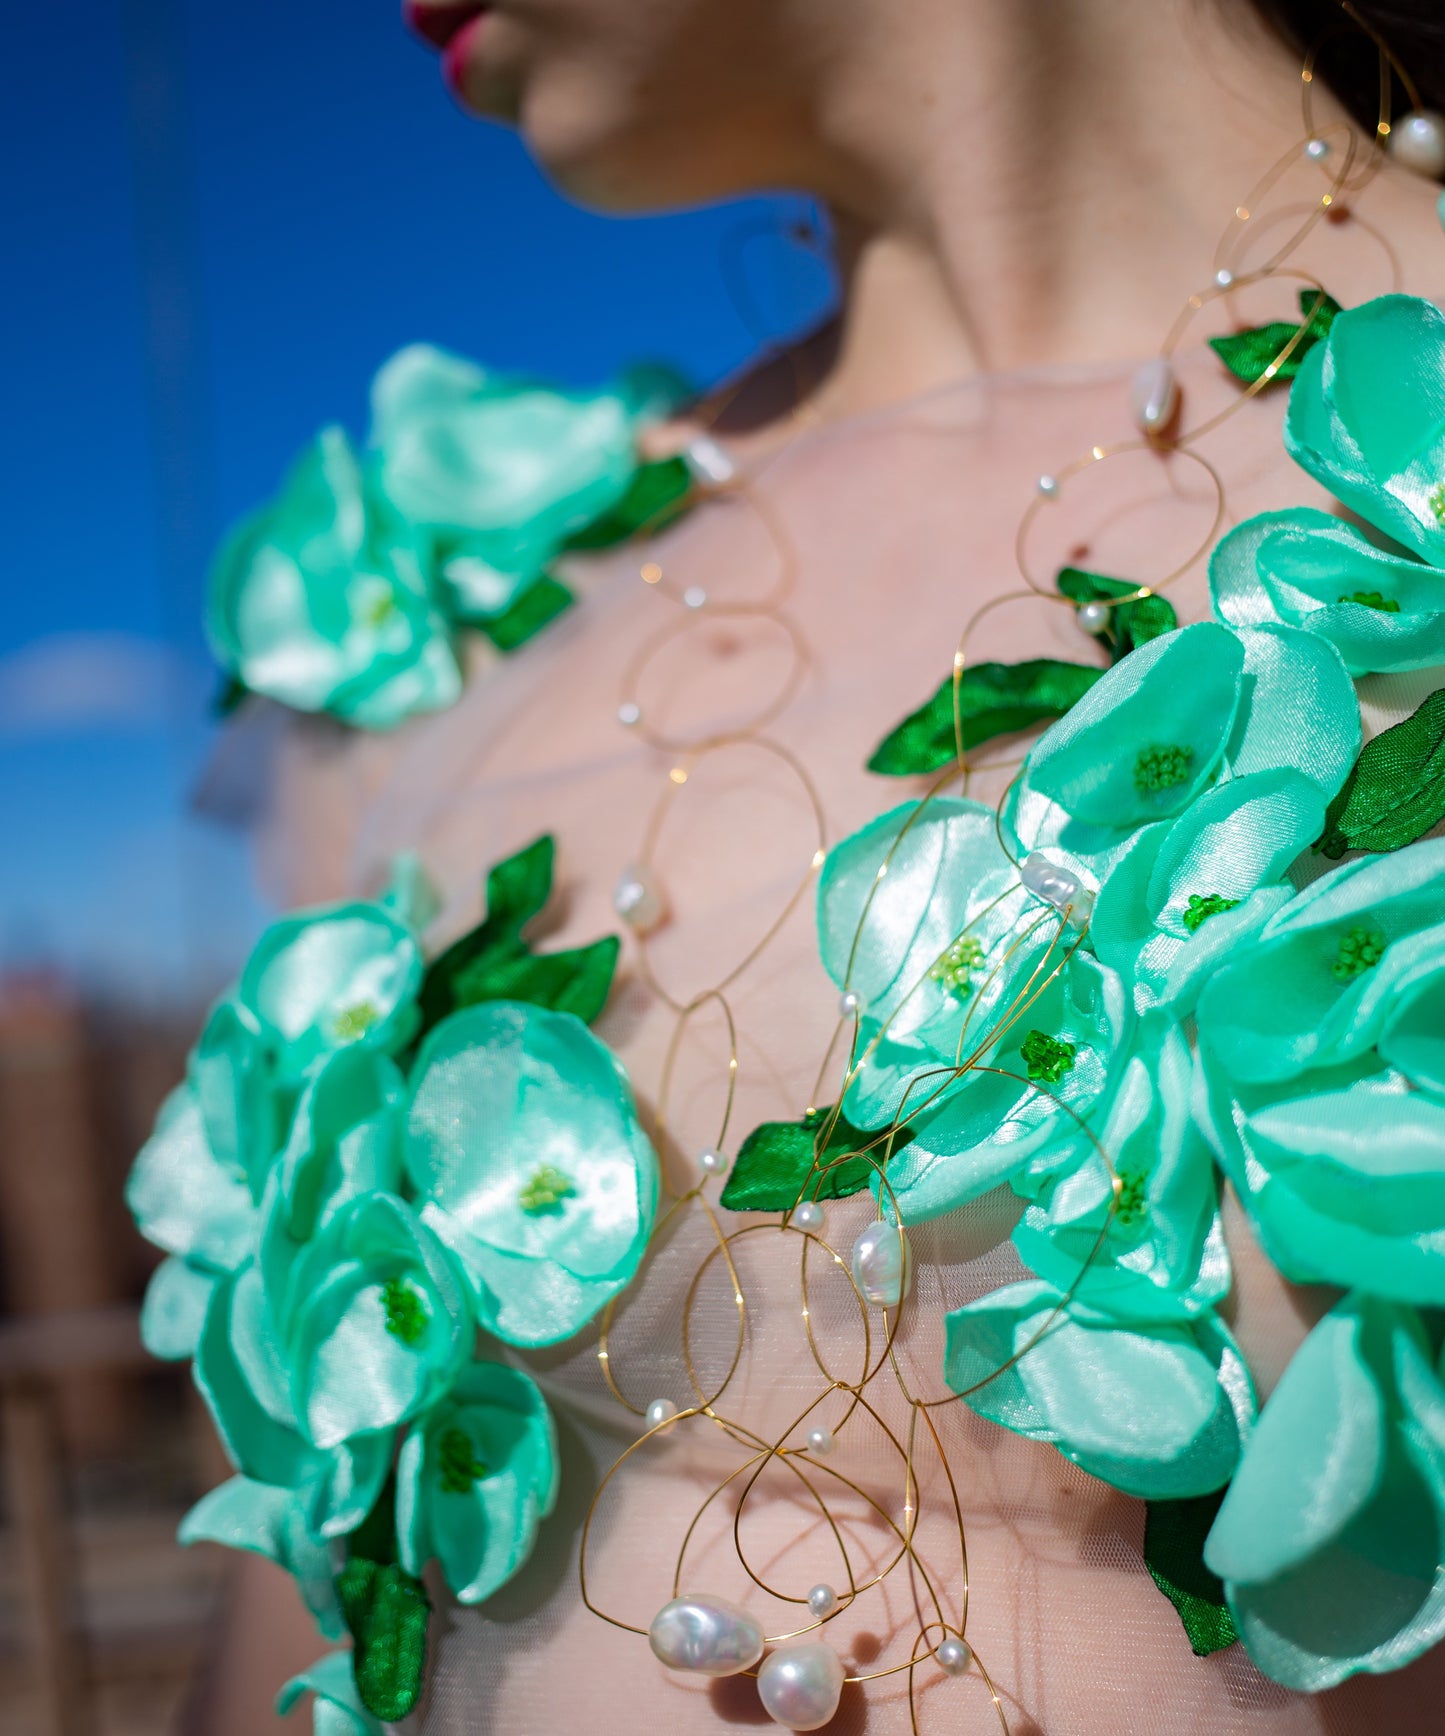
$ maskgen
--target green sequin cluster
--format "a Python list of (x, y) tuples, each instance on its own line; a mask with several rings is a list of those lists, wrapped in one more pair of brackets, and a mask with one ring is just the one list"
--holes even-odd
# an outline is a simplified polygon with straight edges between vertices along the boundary
[(437, 1444), (438, 1481), (446, 1493), (463, 1495), (470, 1492), (475, 1483), (489, 1474), (489, 1467), (477, 1458), (473, 1440), (462, 1428), (453, 1426), (443, 1433)]
[(1397, 600), (1384, 596), (1380, 591), (1357, 591), (1349, 594), (1343, 594), (1337, 599), (1341, 603), (1350, 602), (1382, 612), (1399, 613), (1400, 606)]
[(1195, 755), (1192, 748), (1181, 744), (1160, 744), (1141, 749), (1136, 757), (1134, 768), (1134, 780), (1136, 787), (1145, 792), (1161, 792), (1178, 786), (1188, 781)]
[(1036, 1029), (1029, 1032), (1020, 1047), (1020, 1054), (1026, 1065), (1028, 1078), (1032, 1081), (1056, 1084), (1075, 1066), (1076, 1046), (1067, 1040), (1053, 1037)]
[(386, 1330), (409, 1347), (416, 1345), (425, 1333), (428, 1322), (427, 1310), (419, 1294), (402, 1277), (392, 1277), (385, 1282), (381, 1297), (386, 1316)]
[(1204, 894), (1189, 894), (1187, 906), (1182, 914), (1182, 923), (1191, 936), (1211, 917), (1237, 907), (1240, 901), (1215, 893)]
[(1350, 928), (1341, 938), (1337, 955), (1331, 967), (1332, 975), (1339, 981), (1350, 981), (1377, 965), (1387, 948), (1386, 938), (1377, 931), (1358, 925)]
[(986, 955), (983, 946), (975, 937), (965, 935), (954, 940), (929, 972), (930, 978), (956, 995), (965, 996), (972, 990), (971, 972), (983, 963)]
[(558, 1208), (568, 1198), (576, 1194), (576, 1187), (567, 1175), (552, 1165), (542, 1164), (518, 1194), (518, 1201), (523, 1211), (533, 1216)]

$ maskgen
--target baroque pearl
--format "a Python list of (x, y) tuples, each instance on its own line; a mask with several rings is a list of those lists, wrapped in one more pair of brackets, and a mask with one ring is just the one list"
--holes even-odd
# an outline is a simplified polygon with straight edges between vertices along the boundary
[(1091, 635), (1096, 636), (1107, 630), (1110, 624), (1111, 611), (1104, 603), (1094, 600), (1079, 605), (1076, 612), (1079, 625)]
[(824, 1224), (824, 1212), (822, 1206), (815, 1201), (803, 1201), (793, 1210), (791, 1218), (793, 1227), (816, 1235), (822, 1232)]
[(825, 1583), (820, 1583), (812, 1587), (808, 1595), (808, 1603), (811, 1613), (820, 1620), (826, 1619), (838, 1607), (838, 1596), (834, 1588)]
[(650, 1402), (646, 1408), (645, 1417), (648, 1429), (652, 1429), (673, 1419), (677, 1414), (677, 1406), (668, 1398), (658, 1398)]
[(806, 1438), (807, 1450), (816, 1457), (824, 1457), (832, 1452), (835, 1444), (835, 1438), (831, 1430), (819, 1425), (809, 1431)]
[(1080, 928), (1086, 923), (1092, 910), (1093, 896), (1074, 873), (1053, 862), (1039, 852), (1031, 852), (1020, 866), (1021, 879), (1028, 891), (1061, 911), (1069, 909), (1071, 922)]
[(722, 1175), (728, 1167), (728, 1159), (722, 1151), (714, 1147), (710, 1147), (701, 1153), (698, 1160), (700, 1169), (708, 1176)]
[(972, 1663), (972, 1650), (960, 1637), (949, 1636), (938, 1647), (935, 1654), (937, 1661), (947, 1674), (957, 1677), (966, 1673)]
[(688, 443), (681, 455), (695, 482), (703, 489), (718, 489), (726, 486), (734, 480), (737, 472), (735, 463), (721, 444), (710, 436), (701, 434)]
[(831, 1647), (821, 1642), (803, 1642), (782, 1647), (768, 1655), (758, 1674), (758, 1689), (764, 1708), (776, 1723), (796, 1731), (815, 1731), (830, 1722), (836, 1713), (844, 1680), (843, 1662)]
[(897, 1226), (878, 1220), (863, 1230), (855, 1241), (851, 1264), (853, 1279), (863, 1297), (872, 1305), (889, 1309), (896, 1308), (909, 1288), (911, 1273), (905, 1240)]
[(705, 1594), (674, 1598), (659, 1611), (648, 1632), (653, 1652), (666, 1667), (714, 1677), (730, 1676), (751, 1668), (762, 1655), (764, 1639), (761, 1627), (750, 1615), (726, 1600)]
[(616, 912), (637, 934), (647, 934), (659, 926), (665, 917), (666, 907), (652, 870), (647, 866), (634, 864), (625, 869), (614, 890), (613, 901)]
[(1410, 111), (1397, 121), (1390, 132), (1388, 146), (1391, 156), (1402, 165), (1427, 178), (1438, 179), (1445, 175), (1445, 118), (1431, 110)]
[(1136, 424), (1145, 435), (1157, 434), (1172, 422), (1178, 409), (1179, 391), (1177, 379), (1169, 361), (1161, 356), (1144, 363), (1135, 373), (1130, 386), (1130, 407)]

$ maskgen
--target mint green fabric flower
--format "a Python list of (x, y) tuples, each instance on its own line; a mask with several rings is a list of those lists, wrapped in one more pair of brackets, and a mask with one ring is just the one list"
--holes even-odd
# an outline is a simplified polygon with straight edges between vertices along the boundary
[(1424, 1328), (1412, 1309), (1353, 1293), (1320, 1322), (1295, 1356), (1265, 1407), (1205, 1545), (1205, 1564), (1224, 1581), (1235, 1624), (1253, 1660), (1271, 1678), (1296, 1691), (1318, 1692), (1358, 1673), (1397, 1670), (1445, 1637), (1445, 1397)]
[(334, 1572), (329, 1545), (310, 1534), (306, 1500), (295, 1490), (258, 1483), (236, 1476), (204, 1496), (183, 1518), (177, 1535), (183, 1546), (205, 1541), (262, 1555), (291, 1574), (323, 1636), (339, 1640), (347, 1631), (334, 1584)]
[(351, 1653), (343, 1651), (330, 1654), (285, 1685), (277, 1699), (276, 1708), (279, 1715), (287, 1716), (307, 1692), (314, 1695), (313, 1736), (384, 1736), (384, 1725), (362, 1706), (355, 1683)]
[(389, 729), (411, 714), (452, 704), (460, 693), (461, 675), (445, 622), (433, 600), (416, 534), (371, 488), (342, 430), (333, 427), (323, 432), (296, 464), (275, 500), (242, 524), (226, 541), (211, 573), (206, 626), (213, 650), (221, 664), (247, 688), (301, 711), (329, 711), (359, 726)]
[(417, 1577), (431, 1558), (438, 1559), (450, 1589), (464, 1605), (487, 1599), (518, 1571), (532, 1551), (539, 1522), (553, 1511), (559, 1482), (555, 1426), (542, 1394), (528, 1374), (498, 1363), (474, 1361), (464, 1368), (449, 1396), (413, 1427), (401, 1449), (397, 1467), (397, 1529), (401, 1564)]
[(1139, 1012), (1166, 1006), (1179, 1018), (1188, 1015), (1208, 977), (1294, 897), (1294, 887), (1284, 878), (1293, 862), (1322, 831), (1327, 803), (1319, 787), (1294, 769), (1284, 768), (1230, 777), (1206, 790), (1175, 820), (1143, 828), (1116, 858), (1097, 895), (1088, 936), (1099, 958), (1117, 971), (1132, 989)]
[[(1334, 644), (1351, 674), (1419, 670), (1445, 661), (1445, 572), (1409, 557), (1382, 551), (1352, 526), (1317, 510), (1303, 508), (1253, 517), (1220, 541), (1209, 567), (1215, 614), (1232, 626), (1245, 627), (1276, 621), (1307, 629)], [(1445, 563), (1444, 537), (1435, 557)]]
[(501, 613), (545, 570), (572, 534), (599, 518), (623, 497), (638, 468), (636, 435), (640, 424), (670, 412), (687, 393), (682, 381), (662, 370), (645, 368), (629, 372), (614, 390), (563, 392), (526, 377), (491, 373), (440, 349), (416, 344), (401, 351), (380, 369), (373, 385), (371, 443), (376, 453), (378, 487), (399, 514), (430, 536), (439, 573), (460, 616), (483, 620)]
[(315, 1062), (329, 1053), (353, 1044), (394, 1053), (408, 1045), (416, 1030), (416, 1001), (423, 974), (422, 954), (411, 930), (376, 903), (348, 903), (298, 913), (276, 922), (262, 935), (243, 970), (235, 996), (238, 1003), (251, 1017), (269, 1047), (279, 1078), (296, 1083)]
[(1445, 566), (1445, 314), (1428, 300), (1389, 294), (1337, 315), (1327, 338), (1306, 355), (1291, 390), (1284, 430), (1285, 446), (1297, 463), (1360, 517), (1437, 567)]
[(1193, 1064), (1188, 1043), (1179, 1025), (1156, 1016), (1145, 1028), (1120, 1078), (1098, 1137), (1120, 1182), (1117, 1205), (1110, 1217), (1115, 1191), (1109, 1170), (1093, 1150), (1075, 1169), (1047, 1181), (1014, 1231), (1013, 1242), (1024, 1264), (1059, 1291), (1071, 1290), (1080, 1305), (1128, 1321), (1164, 1321), (1196, 1316), (1222, 1301), (1230, 1289), (1231, 1269), (1220, 1220), (1218, 1183), (1211, 1152), (1190, 1116)]
[(497, 1001), (466, 1009), (443, 1020), (429, 1033), (416, 1063), (406, 1156), (409, 1177), (424, 1202), (421, 1220), (458, 1254), (470, 1281), (480, 1324), (507, 1343), (530, 1346), (558, 1343), (579, 1331), (631, 1280), (639, 1265), (655, 1215), (659, 1183), (657, 1159), (637, 1119), (631, 1088), (618, 1062), (577, 1017), (525, 1004)]
[(1347, 671), (1332, 645), (1289, 625), (1237, 630), (1202, 621), (1151, 640), (1114, 666), (1034, 746), (1004, 808), (1004, 819), (1025, 850), (1041, 849), (1101, 883), (1136, 833), (1149, 825), (1177, 819), (1219, 781), (1290, 768), (1318, 787), (1327, 802), (1341, 787), (1360, 749), (1359, 709)]
[[(1086, 1150), (1088, 1141), (1054, 1098), (1086, 1116), (1108, 1088), (1129, 1024), (1127, 1002), (1117, 977), (1086, 952), (1064, 958), (1075, 937), (1061, 938), (1057, 917), (1040, 913), (999, 844), (995, 814), (974, 802), (940, 799), (924, 806), (905, 803), (831, 850), (820, 878), (817, 909), (821, 960), (836, 984), (859, 995), (862, 1006), (855, 1070), (843, 1103), (850, 1122), (869, 1130), (906, 1120), (915, 1136), (888, 1166), (888, 1179), (907, 1222), (944, 1213), (1007, 1180), (1021, 1188)], [(961, 1060), (977, 1055), (977, 1069), (952, 1077)]]
[(946, 1315), (945, 1379), (977, 1413), (1029, 1438), (1050, 1443), (1079, 1467), (1129, 1494), (1155, 1499), (1177, 1499), (1209, 1492), (1229, 1482), (1254, 1416), (1254, 1393), (1245, 1362), (1225, 1327), (1209, 1313), (1190, 1320), (1121, 1323), (1074, 1302), (1061, 1310), (1034, 1343), (1062, 1301), (1061, 1293), (1045, 1283), (1021, 1283), (1001, 1289)]

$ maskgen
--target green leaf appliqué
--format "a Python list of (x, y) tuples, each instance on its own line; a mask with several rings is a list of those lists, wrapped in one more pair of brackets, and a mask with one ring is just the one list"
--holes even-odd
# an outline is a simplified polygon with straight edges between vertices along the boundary
[(1139, 585), (1072, 567), (1064, 567), (1055, 578), (1060, 593), (1076, 604), (1130, 597), (1131, 601), (1120, 603), (1110, 611), (1108, 628), (1096, 637), (1116, 662), (1140, 646), (1178, 627), (1177, 612), (1165, 597), (1155, 594), (1138, 598)]
[(731, 1210), (788, 1211), (803, 1197), (821, 1200), (840, 1199), (856, 1194), (868, 1185), (887, 1154), (898, 1151), (912, 1139), (912, 1130), (902, 1126), (890, 1137), (857, 1129), (839, 1113), (821, 1150), (818, 1135), (835, 1115), (831, 1108), (816, 1109), (797, 1123), (764, 1123), (745, 1138), (719, 1202)]
[(1411, 716), (1367, 742), (1344, 785), (1328, 808), (1324, 832), (1314, 848), (1333, 860), (1352, 850), (1385, 852), (1399, 849), (1428, 833), (1445, 815), (1445, 690), (1433, 692)]
[[(1281, 321), (1208, 339), (1210, 344), (1227, 367), (1242, 382), (1253, 385), (1268, 373), (1271, 380), (1292, 381), (1308, 351), (1326, 336), (1340, 310), (1340, 305), (1321, 291), (1306, 287), (1298, 295), (1304, 325)], [(1279, 359), (1292, 338), (1303, 330), (1303, 335), (1287, 357)]]
[(366, 1709), (385, 1723), (397, 1722), (409, 1715), (421, 1696), (426, 1658), (430, 1600), (420, 1581), (407, 1574), (397, 1562), (394, 1514), (395, 1482), (390, 1478), (371, 1513), (348, 1541), (349, 1559), (335, 1581), (343, 1615), (354, 1642), (352, 1664), (358, 1694)]
[(490, 871), (487, 883), (487, 913), (484, 920), (440, 955), (427, 970), (420, 997), (423, 1030), (427, 1030), (454, 1011), (489, 1000), (516, 1000), (575, 1015), (590, 1024), (603, 1009), (615, 970), (620, 943), (613, 935), (583, 947), (544, 954), (533, 953), (522, 934), (523, 927), (543, 911), (552, 890), (555, 842), (546, 835)]
[(895, 727), (876, 748), (868, 762), (868, 770), (890, 777), (931, 773), (957, 761), (960, 734), (965, 754), (988, 739), (1062, 717), (1104, 673), (1098, 667), (1042, 658), (1019, 664), (981, 663), (964, 669), (958, 685), (959, 732), (955, 728), (954, 679), (950, 675), (929, 701)]
[(1156, 1584), (1175, 1606), (1195, 1655), (1203, 1657), (1232, 1644), (1239, 1637), (1225, 1599), (1222, 1583), (1203, 1563), (1203, 1547), (1225, 1494), (1223, 1490), (1203, 1496), (1175, 1501), (1152, 1501), (1147, 1504), (1143, 1560)]
[(610, 511), (570, 537), (566, 546), (572, 550), (596, 550), (611, 547), (639, 534), (655, 534), (684, 512), (693, 491), (693, 477), (685, 461), (679, 456), (639, 466), (624, 496)]
[(473, 623), (504, 653), (513, 651), (537, 634), (571, 606), (575, 599), (569, 588), (549, 576), (543, 576), (529, 585), (511, 605), (499, 614)]

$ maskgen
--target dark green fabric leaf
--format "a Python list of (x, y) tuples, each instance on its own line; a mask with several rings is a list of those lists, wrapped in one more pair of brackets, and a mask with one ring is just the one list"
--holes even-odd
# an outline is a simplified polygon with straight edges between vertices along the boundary
[(211, 714), (219, 720), (228, 717), (245, 701), (251, 691), (239, 677), (230, 671), (223, 671), (216, 690), (211, 701)]
[[(827, 1200), (849, 1197), (867, 1186), (889, 1150), (889, 1143), (878, 1134), (861, 1131), (839, 1115), (817, 1160), (820, 1166), (869, 1147), (869, 1155), (852, 1157), (809, 1183), (814, 1166), (818, 1134), (833, 1112), (823, 1107), (796, 1123), (764, 1123), (745, 1138), (719, 1200), (723, 1206), (733, 1210), (785, 1211), (797, 1204), (807, 1182), (806, 1197)], [(903, 1126), (892, 1136), (891, 1151), (897, 1152), (912, 1139), (912, 1129)]]
[[(1302, 329), (1299, 324), (1283, 321), (1211, 338), (1209, 342), (1231, 373), (1247, 384), (1254, 384), (1276, 360), (1294, 335)], [(1334, 319), (1342, 309), (1331, 297), (1307, 287), (1299, 295), (1302, 319), (1306, 320), (1303, 337), (1286, 359), (1279, 363), (1273, 378), (1282, 381), (1292, 381), (1308, 351), (1327, 335)]]
[[(958, 698), (963, 748), (966, 753), (986, 740), (1064, 715), (1104, 672), (1096, 667), (1042, 658), (1012, 665), (988, 662), (966, 668), (960, 681)], [(926, 704), (903, 720), (874, 750), (867, 769), (888, 776), (905, 776), (938, 771), (957, 759), (954, 713), (954, 683), (951, 675)]]
[[(1141, 645), (1178, 627), (1178, 617), (1172, 605), (1164, 596), (1152, 595), (1119, 606), (1111, 611), (1109, 628), (1097, 638), (1116, 662)], [(1140, 589), (1138, 585), (1072, 567), (1065, 567), (1057, 574), (1056, 583), (1061, 594), (1077, 604), (1128, 596)]]
[(474, 624), (504, 653), (514, 650), (548, 625), (575, 602), (573, 594), (567, 587), (548, 575), (535, 580), (503, 613), (494, 617), (476, 620)]
[(450, 946), (427, 969), (420, 996), (422, 1033), (459, 1008), (499, 999), (519, 1000), (561, 1011), (570, 1012), (590, 1023), (603, 1010), (621, 948), (615, 936), (585, 946), (549, 954), (534, 954), (521, 933), (525, 925), (542, 912), (551, 894), (554, 868), (554, 842), (545, 835), (492, 869), (487, 876), (487, 908), (484, 920)]
[(407, 1717), (420, 1699), (425, 1667), (430, 1600), (422, 1584), (394, 1562), (382, 1563), (363, 1556), (353, 1556), (335, 1580), (339, 1601), (354, 1642), (353, 1669), (359, 1697), (369, 1712), (386, 1723), (395, 1723)]
[(1157, 1586), (1175, 1606), (1195, 1654), (1202, 1657), (1229, 1646), (1239, 1637), (1226, 1602), (1222, 1583), (1203, 1563), (1203, 1547), (1225, 1494), (1224, 1490), (1191, 1499), (1147, 1503), (1143, 1559)]
[(1327, 810), (1324, 832), (1314, 849), (1335, 860), (1351, 849), (1378, 852), (1394, 851), (1422, 837), (1445, 816), (1445, 691), (1445, 687), (1431, 694), (1411, 716), (1367, 742), (1344, 785)]
[(639, 466), (624, 497), (608, 512), (569, 538), (567, 548), (574, 550), (595, 550), (613, 546), (641, 533), (654, 534), (677, 518), (685, 508), (693, 489), (692, 475), (683, 458), (674, 457)]

